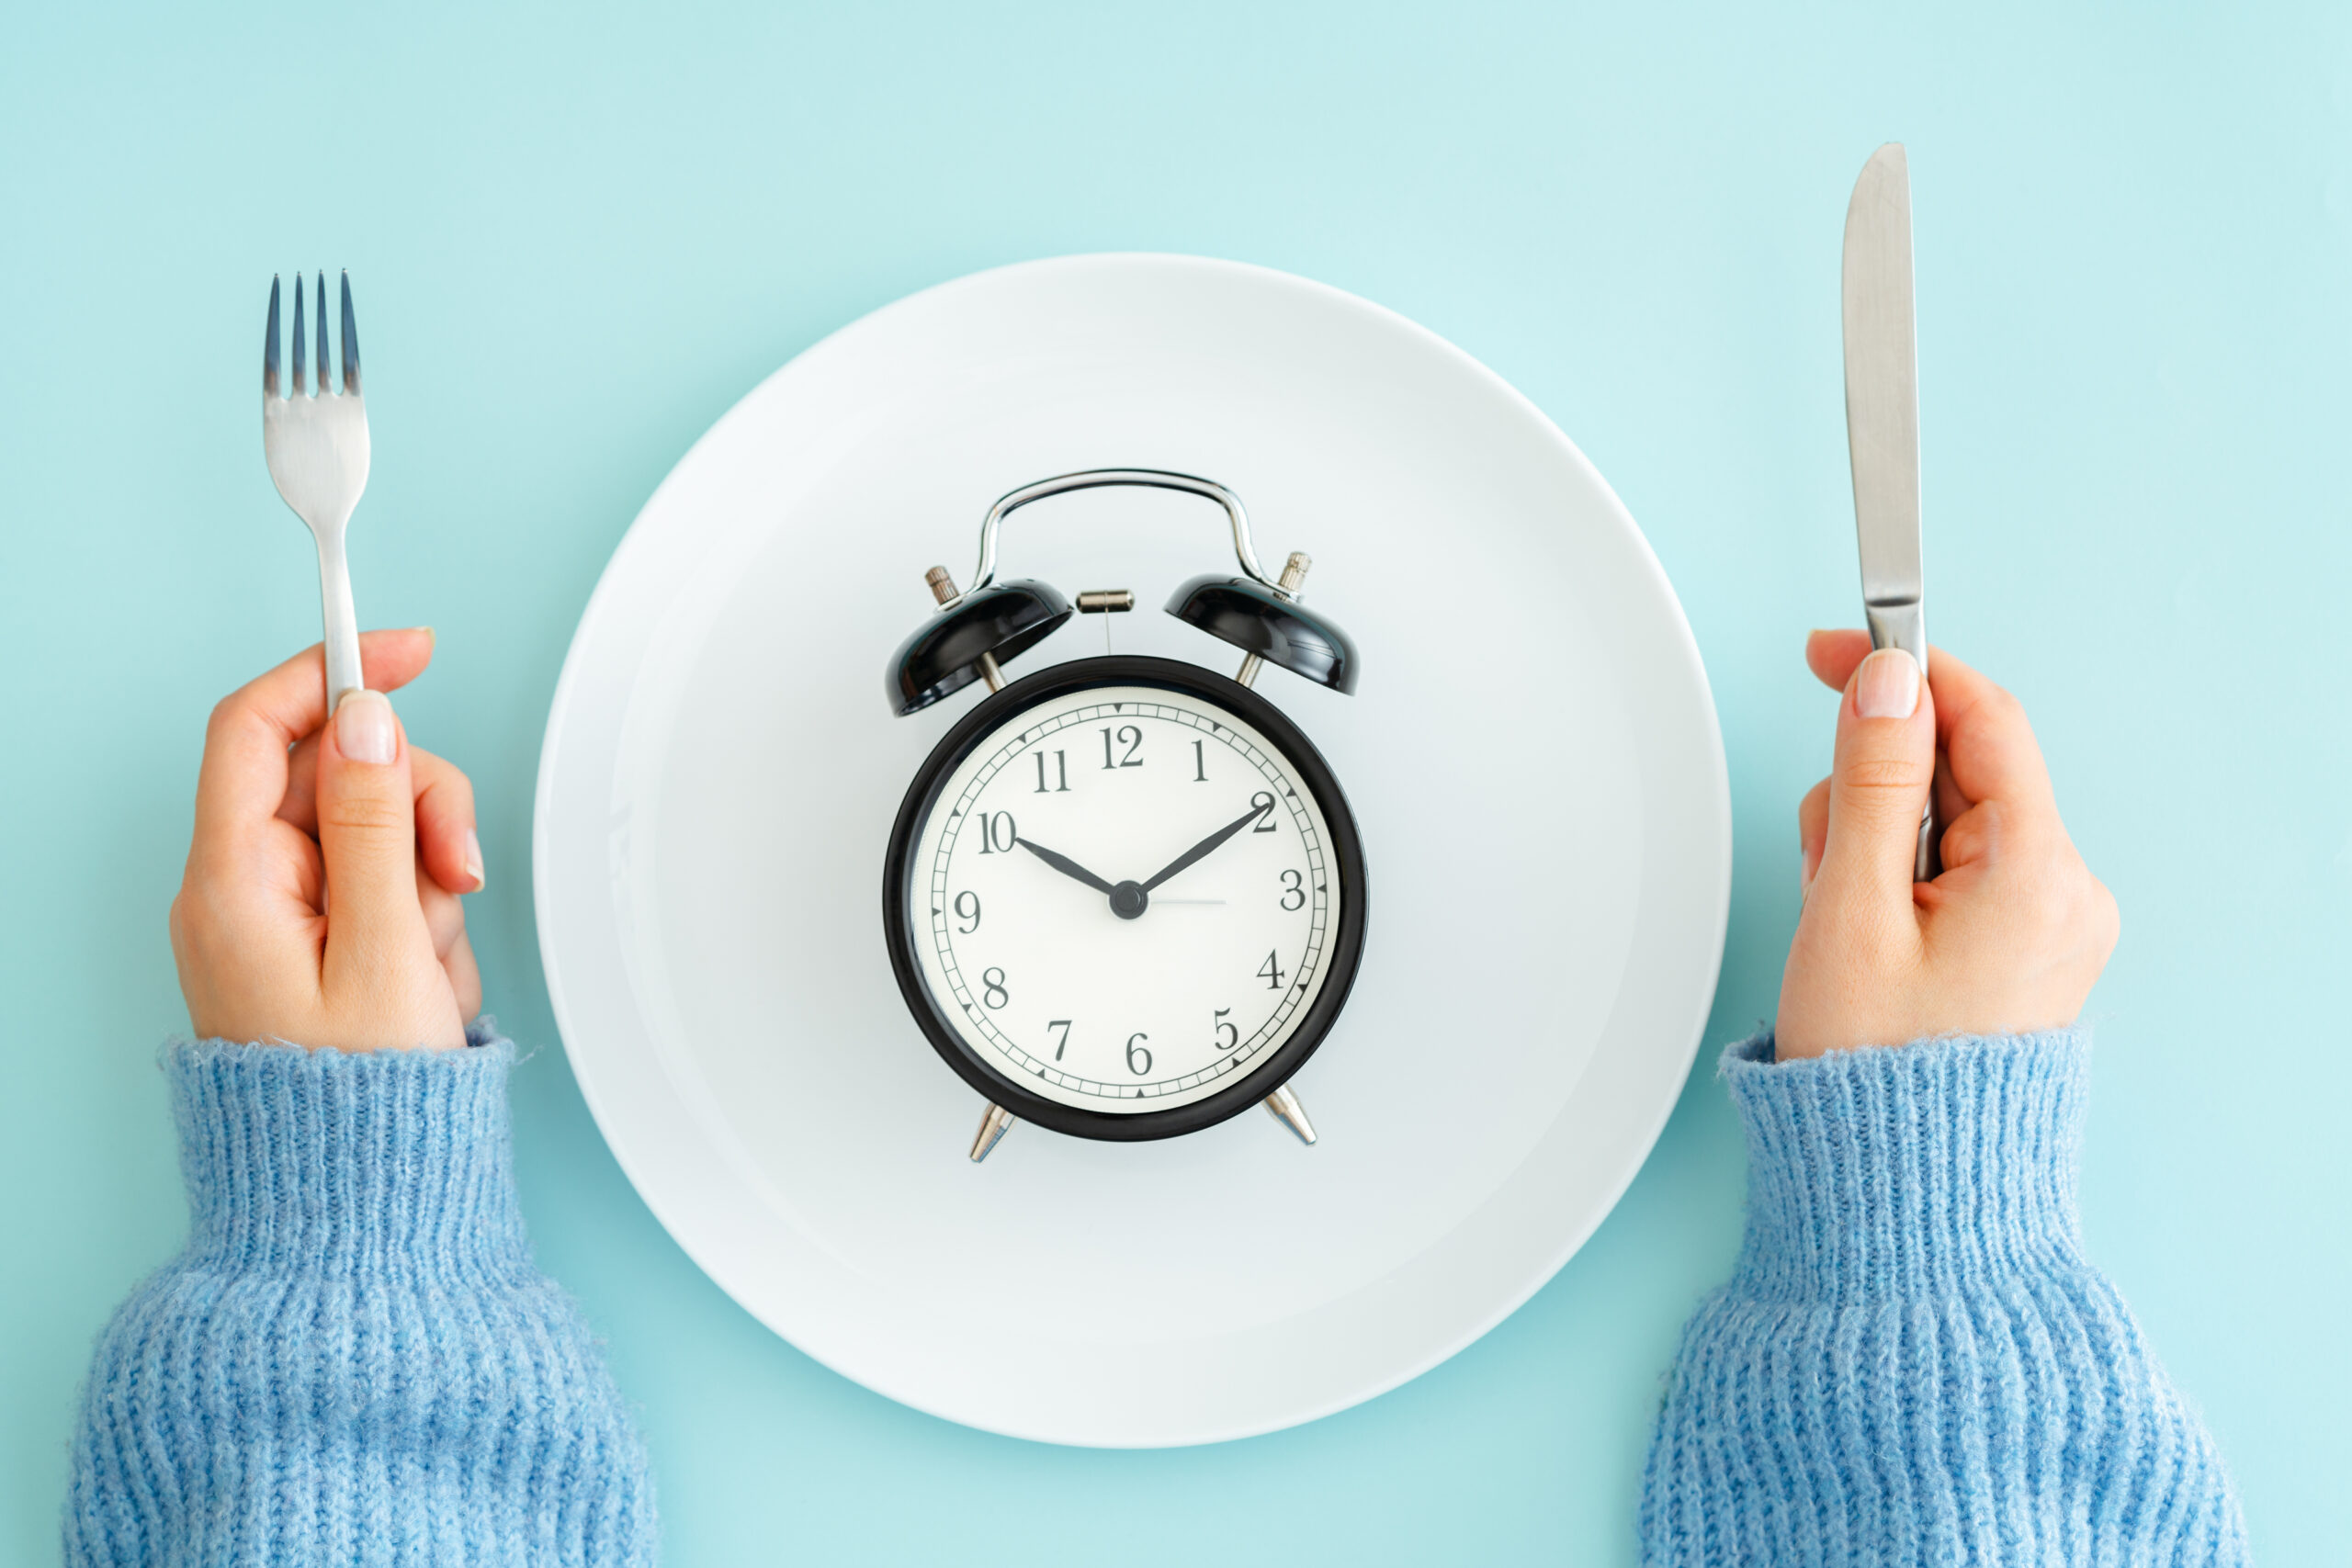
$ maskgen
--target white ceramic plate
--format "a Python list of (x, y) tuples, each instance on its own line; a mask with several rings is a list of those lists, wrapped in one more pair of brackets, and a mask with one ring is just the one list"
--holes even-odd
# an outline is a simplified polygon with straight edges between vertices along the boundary
[[(1244, 265), (1169, 256), (1089, 256), (1023, 265), (954, 281), (876, 311), (794, 359), (722, 418), (662, 484), (610, 561), (578, 629), (553, 703), (537, 783), (534, 881), (548, 986), (582, 1090), (625, 1171), (684, 1249), (744, 1307), (812, 1357), (893, 1399), (973, 1427), (1063, 1443), (1152, 1447), (1232, 1438), (1312, 1419), (1388, 1390), (1465, 1347), (1532, 1293), (1595, 1228), (1638, 1168), (1679, 1092), (1709, 1010), (1727, 916), (1731, 843), (1722, 744), (1701, 661), (1670, 587), (1622, 503), (1562, 433), (1494, 374), (1414, 323), (1329, 287)], [(1046, 474), (1102, 466), (1163, 467), (1215, 477), (1243, 495), (1265, 560), (1311, 551), (1310, 601), (1354, 635), (1365, 673), (1351, 698), (1270, 669), (1258, 686), (1311, 735), (1348, 789), (1366, 843), (1371, 930), (1352, 1000), (1295, 1085), (1323, 1137), (1311, 1150), (1255, 1111), (1185, 1139), (1108, 1145), (1017, 1126), (982, 1167), (965, 1157), (983, 1105), (931, 1051), (894, 987), (879, 919), (881, 860), (894, 811), (921, 759), (981, 688), (902, 720), (884, 702), (885, 661), (932, 606), (922, 574), (936, 562), (968, 581), (981, 514), (996, 495)], [(1014, 670), (1116, 648), (1233, 667), (1237, 654), (1158, 610), (1178, 581), (1233, 565), (1220, 513), (1181, 494), (1098, 491), (1036, 505), (1006, 525), (1002, 570), (1063, 589), (1134, 589), (1136, 614), (1074, 620)]]

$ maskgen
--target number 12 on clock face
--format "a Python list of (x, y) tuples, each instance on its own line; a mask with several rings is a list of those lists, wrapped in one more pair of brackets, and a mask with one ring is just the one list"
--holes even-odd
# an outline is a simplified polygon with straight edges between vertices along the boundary
[[(1361, 852), (1336, 783), (1303, 737), (1245, 690), (1204, 673), (1182, 685), (1109, 683), (1051, 693), (967, 737), (958, 755), (942, 764), (926, 808), (897, 836), (906, 841), (903, 987), (911, 969), (950, 1064), (989, 1089), (1022, 1097), (1015, 1113), (1055, 1123), (1051, 1107), (1069, 1111), (1064, 1128), (1098, 1136), (1165, 1135), (1142, 1119), (1182, 1132), (1261, 1098), (1318, 1042), (1351, 976), (1361, 940)], [(1129, 1123), (1131, 1132), (1105, 1131), (1104, 1117)]]

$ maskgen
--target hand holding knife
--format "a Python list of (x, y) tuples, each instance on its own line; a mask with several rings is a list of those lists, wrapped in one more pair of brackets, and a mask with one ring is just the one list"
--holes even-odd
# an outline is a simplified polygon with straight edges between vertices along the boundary
[[(1844, 369), (1850, 457), (1866, 618), (1874, 648), (1900, 647), (1911, 654), (1925, 679), (1928, 669), (1921, 546), (1917, 359), (1909, 185), (1905, 148), (1890, 141), (1871, 155), (1853, 189), (1845, 230), (1842, 269)], [(1938, 874), (1938, 832), (1932, 790), (1919, 829), (1914, 875), (1924, 882)]]

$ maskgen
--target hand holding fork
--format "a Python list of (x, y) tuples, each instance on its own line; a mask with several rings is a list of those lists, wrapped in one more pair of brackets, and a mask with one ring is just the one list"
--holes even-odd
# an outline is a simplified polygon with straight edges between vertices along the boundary
[(411, 742), (385, 694), (422, 674), (433, 654), (428, 628), (376, 631), (356, 635), (343, 533), (368, 475), (369, 446), (349, 284), (342, 290), (342, 391), (333, 390), (322, 275), (317, 287), (316, 390), (311, 386), (302, 278), (296, 280), (290, 396), (281, 396), (278, 287), (273, 282), (264, 358), (264, 451), (281, 496), (313, 531), (324, 597), (324, 659), (308, 649), (251, 682), (214, 708), (198, 781), (195, 837), (171, 920), (172, 942), (193, 1028), (200, 1037), (355, 1051), (462, 1046), (481, 1002), (480, 976), (465, 931), (461, 897), (485, 885), (471, 785), (461, 770)]
[(294, 292), (290, 396), (280, 396), (279, 288), (274, 276), (269, 302), (263, 370), (265, 452), (267, 467), (280, 495), (311, 529), (317, 547), (322, 596), (327, 712), (333, 714), (345, 694), (363, 686), (356, 620), (345, 549), (345, 526), (366, 485), (370, 463), (369, 436), (361, 389), (359, 355), (347, 272), (341, 282), (342, 389), (339, 395), (330, 390), (329, 344), (323, 271), (317, 279), (316, 393), (307, 389), (302, 279), (299, 273)]

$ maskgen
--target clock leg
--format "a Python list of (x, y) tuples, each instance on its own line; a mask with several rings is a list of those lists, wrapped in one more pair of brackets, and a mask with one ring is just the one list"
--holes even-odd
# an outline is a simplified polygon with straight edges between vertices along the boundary
[(1284, 1124), (1306, 1145), (1312, 1145), (1317, 1142), (1317, 1134), (1301, 1102), (1287, 1085), (1276, 1090), (1262, 1102), (1269, 1112)]
[[(969, 1158), (974, 1164), (983, 1161), (1016, 1120), (1001, 1108), (990, 1103), (987, 1107), (969, 1154)], [(1307, 1140), (1313, 1141), (1310, 1133)]]

